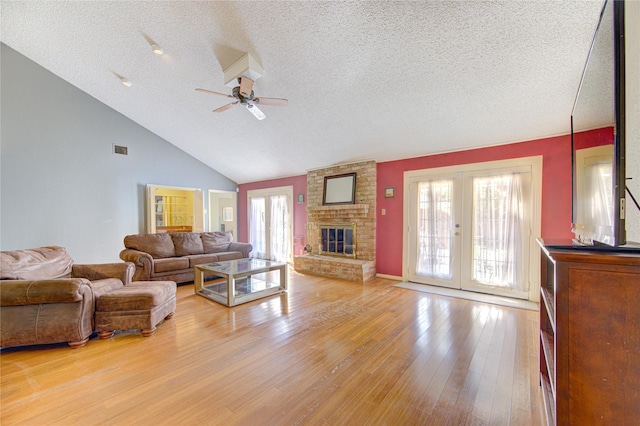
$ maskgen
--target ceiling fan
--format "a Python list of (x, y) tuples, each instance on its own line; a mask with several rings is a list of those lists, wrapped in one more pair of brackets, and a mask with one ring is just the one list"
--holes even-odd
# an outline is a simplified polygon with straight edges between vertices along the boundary
[(230, 95), (200, 88), (194, 89), (197, 91), (235, 99), (234, 101), (216, 109), (212, 112), (223, 112), (238, 104), (245, 106), (258, 120), (262, 120), (267, 117), (258, 107), (258, 105), (281, 106), (288, 106), (288, 99), (277, 98), (255, 97), (253, 90), (254, 81), (243, 76), (238, 78), (238, 82), (239, 86), (234, 87)]

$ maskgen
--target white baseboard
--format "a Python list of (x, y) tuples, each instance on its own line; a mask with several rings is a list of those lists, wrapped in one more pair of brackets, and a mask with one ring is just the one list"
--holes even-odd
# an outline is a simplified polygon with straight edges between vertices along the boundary
[(394, 280), (398, 281), (402, 281), (403, 280), (402, 277), (394, 276), (393, 275), (381, 274), (377, 273), (376, 276), (378, 278), (382, 278)]

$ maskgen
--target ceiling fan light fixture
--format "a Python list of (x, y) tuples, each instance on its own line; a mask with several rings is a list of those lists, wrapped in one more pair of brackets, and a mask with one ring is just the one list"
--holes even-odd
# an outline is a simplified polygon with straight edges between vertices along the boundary
[(262, 120), (266, 118), (266, 115), (256, 106), (251, 104), (247, 104), (246, 107), (258, 120)]

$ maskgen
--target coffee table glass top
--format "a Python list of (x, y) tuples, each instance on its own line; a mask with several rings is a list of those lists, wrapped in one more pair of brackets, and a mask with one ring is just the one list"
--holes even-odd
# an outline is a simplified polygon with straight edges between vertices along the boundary
[(198, 265), (198, 267), (205, 269), (209, 271), (222, 273), (226, 275), (237, 275), (249, 272), (258, 272), (264, 269), (284, 265), (283, 263), (276, 262), (268, 260), (252, 258), (247, 258), (245, 259), (240, 259), (236, 260), (215, 262)]
[[(194, 289), (197, 294), (228, 306), (233, 306), (267, 296), (284, 292), (287, 286), (286, 264), (262, 259), (246, 259), (214, 262), (195, 266), (195, 272)], [(210, 277), (205, 280), (205, 273)]]

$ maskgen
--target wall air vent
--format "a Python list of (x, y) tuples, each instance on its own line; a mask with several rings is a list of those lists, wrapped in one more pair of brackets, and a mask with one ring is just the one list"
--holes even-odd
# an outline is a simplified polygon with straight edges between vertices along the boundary
[(113, 153), (116, 154), (124, 155), (128, 155), (128, 148), (125, 146), (121, 146), (113, 144)]

